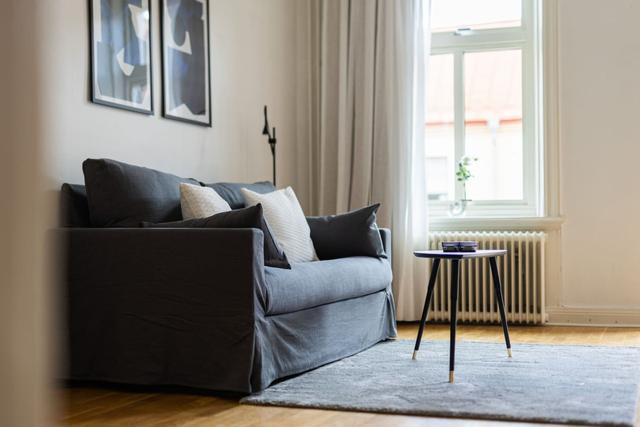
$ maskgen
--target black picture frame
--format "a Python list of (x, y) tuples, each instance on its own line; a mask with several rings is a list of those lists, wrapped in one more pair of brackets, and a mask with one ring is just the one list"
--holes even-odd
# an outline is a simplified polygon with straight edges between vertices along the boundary
[[(210, 0), (160, 0), (161, 53), (162, 61), (162, 114), (165, 118), (207, 127), (212, 127), (211, 94), (210, 28)], [(176, 40), (174, 28), (170, 19), (176, 20), (176, 16), (180, 16), (179, 23), (183, 31), (180, 45)], [(201, 15), (203, 18), (202, 29), (198, 29), (198, 23), (193, 19), (199, 3), (203, 8)], [(200, 47), (202, 48), (200, 58), (192, 52)], [(176, 71), (185, 69), (189, 70), (182, 76), (178, 75)], [(203, 69), (199, 71), (198, 61), (202, 61)], [(176, 68), (177, 63), (182, 66)], [(194, 114), (193, 109), (198, 110)]]
[[(109, 0), (116, 12), (102, 10), (102, 0), (87, 0), (89, 5), (90, 77), (90, 101), (97, 104), (149, 115), (154, 115), (152, 48), (152, 25), (151, 0)], [(110, 17), (111, 31), (108, 35), (101, 31), (105, 24), (104, 17)], [(125, 55), (137, 60), (138, 64), (125, 63)], [(144, 40), (144, 25), (140, 28), (140, 23), (146, 21), (146, 40)], [(105, 34), (113, 39), (103, 42)], [(125, 40), (128, 33), (130, 40)], [(142, 31), (143, 38), (139, 38)], [(133, 22), (137, 20), (138, 26)]]

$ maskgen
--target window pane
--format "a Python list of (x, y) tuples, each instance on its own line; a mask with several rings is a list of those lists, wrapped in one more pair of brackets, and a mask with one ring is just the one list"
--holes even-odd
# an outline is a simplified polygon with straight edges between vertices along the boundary
[(522, 5), (520, 0), (431, 0), (431, 32), (449, 32), (460, 28), (483, 29), (515, 27), (521, 26), (521, 17)]
[(427, 86), (426, 160), (427, 189), (430, 200), (453, 200), (455, 188), (454, 175), (454, 152), (455, 148), (454, 113), (454, 62), (452, 53), (444, 55), (433, 55), (428, 59), (427, 72), (428, 77)]
[(523, 138), (522, 115), (522, 66), (521, 49), (468, 53), (464, 55), (465, 129), (465, 155), (478, 159), (471, 166), (472, 177), (467, 184), (467, 198), (474, 200), (521, 200), (523, 196)]

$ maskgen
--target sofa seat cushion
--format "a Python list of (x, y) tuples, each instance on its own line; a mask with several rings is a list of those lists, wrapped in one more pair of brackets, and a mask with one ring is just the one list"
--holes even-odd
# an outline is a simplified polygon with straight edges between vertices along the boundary
[(287, 270), (269, 267), (265, 267), (266, 304), (265, 311), (267, 315), (273, 315), (293, 312), (338, 301), (359, 297), (381, 291), (390, 285), (392, 278), (391, 266), (387, 260), (369, 257), (351, 257), (337, 259), (303, 263), (293, 263), (291, 269)]

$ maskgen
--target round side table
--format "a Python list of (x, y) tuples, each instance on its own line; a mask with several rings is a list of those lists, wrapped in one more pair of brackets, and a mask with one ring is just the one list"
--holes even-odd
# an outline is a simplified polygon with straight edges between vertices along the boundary
[(432, 297), (441, 260), (449, 260), (452, 264), (450, 302), (450, 337), (449, 382), (454, 383), (455, 342), (456, 337), (459, 284), (459, 268), (461, 260), (476, 258), (489, 258), (490, 267), (492, 272), (495, 294), (501, 318), (508, 356), (512, 357), (511, 347), (499, 274), (496, 263), (496, 257), (504, 255), (508, 252), (502, 249), (494, 250), (478, 250), (474, 252), (445, 252), (441, 250), (414, 251), (414, 255), (419, 258), (430, 258), (434, 260), (428, 285), (427, 293), (424, 305), (413, 355), (413, 360), (417, 357)]

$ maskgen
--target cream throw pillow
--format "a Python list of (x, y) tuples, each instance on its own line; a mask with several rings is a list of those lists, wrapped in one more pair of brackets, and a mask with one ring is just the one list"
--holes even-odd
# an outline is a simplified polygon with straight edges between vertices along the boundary
[(310, 235), (310, 229), (302, 209), (292, 188), (287, 188), (264, 194), (257, 193), (242, 187), (241, 191), (247, 206), (262, 204), (264, 216), (276, 240), (282, 247), (288, 259), (291, 263), (314, 261), (318, 259)]
[(180, 183), (180, 189), (181, 207), (183, 219), (205, 218), (223, 212), (231, 211), (229, 204), (212, 188), (193, 185), (192, 184)]

